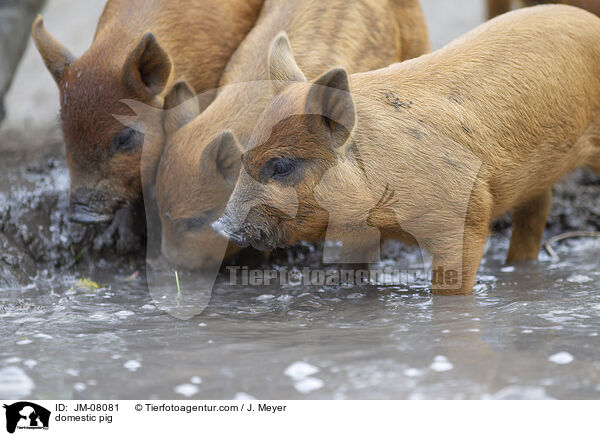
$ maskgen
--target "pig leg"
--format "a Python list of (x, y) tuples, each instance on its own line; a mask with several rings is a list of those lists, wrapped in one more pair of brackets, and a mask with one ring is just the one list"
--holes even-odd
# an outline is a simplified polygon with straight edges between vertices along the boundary
[(401, 53), (398, 54), (396, 61), (402, 61), (418, 57), (430, 51), (431, 50), (426, 22), (419, 0), (396, 0), (394, 5), (395, 13), (398, 18), (398, 22), (403, 22), (407, 24), (400, 29), (401, 46)]
[[(592, 127), (588, 130), (589, 132), (587, 139), (590, 149), (590, 156), (585, 165), (593, 171), (594, 171), (597, 176), (600, 177), (600, 116), (592, 122)], [(598, 3), (600, 8), (600, 0)]]
[[(478, 179), (472, 189), (466, 213), (456, 213), (462, 209), (454, 206), (454, 215), (450, 212), (444, 213), (445, 229), (438, 228), (434, 233), (441, 236), (429, 239), (417, 238), (430, 253), (433, 257), (432, 268), (432, 292), (437, 295), (471, 295), (477, 274), (483, 255), (494, 203), (494, 199), (483, 179)], [(425, 227), (435, 228), (433, 223)], [(439, 225), (439, 220), (434, 224)], [(420, 235), (425, 235), (421, 230)]]
[(591, 169), (599, 178), (600, 176), (600, 136), (598, 139), (598, 150), (591, 160), (587, 163), (587, 167)]
[(511, 0), (487, 0), (487, 7), (488, 19), (492, 19), (498, 15), (505, 13), (511, 10)]
[(459, 233), (436, 241), (435, 246), (428, 250), (433, 255), (432, 270), (432, 292), (437, 295), (471, 295), (476, 279), (476, 275), (483, 255), (486, 239), (489, 232), (488, 228), (489, 222), (483, 219), (478, 219), (477, 222), (467, 222), (463, 234)]
[(507, 263), (519, 262), (529, 260), (537, 260), (543, 236), (552, 203), (552, 190), (550, 188), (521, 206), (515, 209), (513, 221), (513, 228), (509, 251), (507, 258)]
[(433, 254), (432, 277), (432, 292), (436, 295), (468, 295), (472, 294), (476, 279), (476, 275), (483, 256), (487, 232), (468, 230), (464, 237), (464, 245), (462, 250), (458, 249), (454, 254), (450, 253), (442, 254)]

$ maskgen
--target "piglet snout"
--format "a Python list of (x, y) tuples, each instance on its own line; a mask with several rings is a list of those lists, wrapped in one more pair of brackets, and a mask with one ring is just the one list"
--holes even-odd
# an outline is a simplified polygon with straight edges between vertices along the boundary
[(218, 220), (214, 222), (211, 226), (216, 233), (225, 238), (228, 238), (229, 240), (242, 247), (247, 247), (248, 245), (247, 238), (243, 234), (240, 228), (236, 228), (233, 224), (232, 219), (226, 215), (222, 215)]

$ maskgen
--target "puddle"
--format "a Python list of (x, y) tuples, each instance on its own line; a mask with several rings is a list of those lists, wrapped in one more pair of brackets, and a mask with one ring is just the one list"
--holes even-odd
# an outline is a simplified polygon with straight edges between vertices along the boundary
[[(542, 253), (540, 263), (509, 267), (502, 264), (508, 247), (508, 221), (500, 221), (488, 247), (473, 297), (432, 297), (425, 283), (388, 287), (379, 282), (347, 289), (342, 286), (230, 286), (227, 272), (221, 274), (205, 312), (187, 321), (178, 320), (157, 309), (147, 288), (143, 265), (127, 257), (110, 260), (87, 253), (71, 268), (72, 257), (95, 236), (73, 226), (64, 219), (67, 185), (65, 165), (57, 158), (45, 158), (39, 166), (17, 166), (0, 180), (3, 249), (0, 288), (0, 398), (123, 399), (146, 398), (261, 399), (404, 399), (459, 398), (496, 399), (600, 398), (600, 239), (574, 239), (557, 244), (558, 264)], [(582, 173), (560, 187), (548, 234), (574, 229), (594, 230), (600, 198), (589, 199), (600, 187)], [(275, 256), (269, 269), (301, 262), (314, 265), (320, 253), (307, 246)], [(421, 261), (419, 252), (394, 243), (384, 251), (384, 266), (400, 266)], [(588, 208), (573, 200), (574, 189), (580, 189)], [(13, 266), (5, 259), (16, 256)]]

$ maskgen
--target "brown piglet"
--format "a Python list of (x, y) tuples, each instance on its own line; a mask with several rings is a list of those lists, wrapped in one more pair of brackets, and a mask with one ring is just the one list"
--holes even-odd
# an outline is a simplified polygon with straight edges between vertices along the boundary
[(302, 241), (330, 240), (343, 247), (341, 252), (371, 260), (381, 238), (392, 238), (418, 245), (433, 257), (433, 292), (441, 294), (471, 294), (492, 219), (514, 210), (513, 232), (507, 260), (513, 262), (537, 259), (551, 203), (552, 185), (577, 166), (587, 166), (600, 174), (600, 18), (571, 6), (547, 5), (513, 11), (485, 23), (436, 52), (382, 69), (349, 76), (343, 68), (336, 68), (314, 80), (288, 86), (268, 105), (248, 142), (239, 179), (223, 215), (212, 227), (245, 244), (261, 248), (283, 247)]
[(111, 221), (117, 209), (140, 202), (142, 194), (140, 159), (143, 147), (146, 156), (143, 170), (152, 174), (164, 141), (162, 119), (148, 120), (148, 126), (136, 128), (123, 126), (112, 114), (131, 115), (131, 110), (122, 100), (132, 100), (162, 109), (164, 95), (175, 81), (184, 79), (198, 92), (206, 92), (215, 88), (230, 57), (254, 23), (263, 0), (109, 0), (100, 18), (92, 45), (79, 59), (48, 33), (40, 16), (36, 19), (32, 28), (33, 39), (49, 71), (58, 85), (60, 93), (60, 115), (71, 179), (70, 193), (72, 221), (84, 223)]
[[(260, 114), (279, 89), (291, 82), (313, 78), (337, 65), (343, 65), (353, 72), (366, 71), (418, 56), (430, 50), (425, 22), (418, 0), (334, 0), (326, 2), (318, 0), (267, 0), (256, 25), (237, 50), (228, 64), (215, 99), (201, 114), (196, 105), (182, 104), (171, 111), (165, 118), (165, 129), (169, 137), (157, 171), (156, 187), (158, 207), (162, 224), (162, 253), (171, 262), (190, 269), (211, 268), (236, 251), (232, 246), (227, 253), (219, 248), (221, 239), (209, 225), (221, 214), (236, 182), (239, 171), (241, 150), (236, 144), (247, 141)], [(172, 99), (182, 102), (191, 96), (183, 84), (176, 93), (180, 97)]]

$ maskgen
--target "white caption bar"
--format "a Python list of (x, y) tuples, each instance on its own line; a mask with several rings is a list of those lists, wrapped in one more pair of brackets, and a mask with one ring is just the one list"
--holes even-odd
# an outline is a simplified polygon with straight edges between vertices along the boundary
[(289, 435), (381, 435), (385, 434), (430, 435), (460, 434), (461, 436), (541, 434), (545, 435), (586, 434), (598, 434), (597, 412), (599, 404), (595, 401), (570, 402), (549, 401), (505, 402), (493, 401), (226, 401), (33, 401), (0, 401), (5, 407), (0, 419), (0, 434), (13, 434), (21, 436), (41, 434), (33, 431), (46, 428), (42, 435), (103, 435), (109, 434), (180, 435), (192, 434)]

